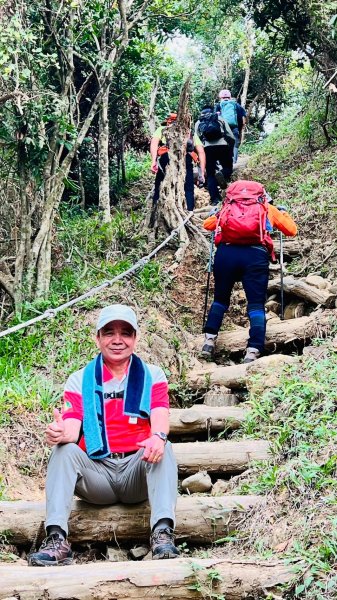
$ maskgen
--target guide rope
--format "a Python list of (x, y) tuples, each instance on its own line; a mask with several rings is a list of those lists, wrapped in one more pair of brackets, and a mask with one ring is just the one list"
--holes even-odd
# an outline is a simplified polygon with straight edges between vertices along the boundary
[(80, 302), (97, 294), (104, 289), (111, 286), (118, 281), (130, 275), (147, 264), (161, 249), (167, 245), (169, 241), (177, 235), (180, 229), (186, 225), (193, 215), (191, 211), (181, 224), (171, 232), (169, 236), (147, 255), (143, 257), (127, 270), (121, 273), (110, 280), (106, 280), (99, 285), (92, 288), (83, 294), (55, 308), (48, 308), (40, 315), (23, 323), (18, 324), (5, 330), (0, 332), (0, 338), (30, 326), (43, 320), (53, 318), (60, 312)]

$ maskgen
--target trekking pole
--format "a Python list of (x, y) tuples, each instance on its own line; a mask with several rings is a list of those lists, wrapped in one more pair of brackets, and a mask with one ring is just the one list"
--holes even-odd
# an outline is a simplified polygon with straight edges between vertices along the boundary
[(280, 319), (284, 321), (284, 291), (283, 270), (283, 235), (281, 231), (280, 232), (280, 274), (281, 290), (280, 288), (281, 296), (281, 304)]
[(210, 253), (208, 267), (208, 271), (207, 282), (205, 300), (204, 308), (203, 321), (203, 329), (205, 325), (207, 311), (208, 303), (208, 299), (210, 283), (210, 279), (212, 270), (212, 262), (213, 252), (214, 242), (215, 232), (212, 232), (210, 248)]

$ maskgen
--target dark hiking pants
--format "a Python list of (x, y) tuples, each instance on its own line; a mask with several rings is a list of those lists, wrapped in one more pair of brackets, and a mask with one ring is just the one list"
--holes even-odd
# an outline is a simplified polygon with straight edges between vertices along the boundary
[(217, 249), (214, 262), (214, 279), (215, 283), (214, 300), (210, 309), (204, 330), (205, 333), (218, 334), (221, 326), (224, 314), (229, 309), (231, 293), (235, 282), (241, 281), (247, 298), (247, 311), (250, 323), (248, 346), (255, 348), (262, 352), (264, 348), (266, 326), (265, 309), (269, 271), (269, 254), (263, 247), (255, 246), (228, 245), (221, 242)]
[(219, 192), (215, 175), (216, 171), (216, 164), (218, 160), (221, 164), (223, 176), (227, 180), (229, 180), (233, 171), (233, 146), (224, 145), (205, 146), (206, 161), (207, 183), (210, 196), (212, 203), (216, 203), (220, 198)]
[[(184, 187), (187, 209), (189, 211), (194, 211), (194, 187), (193, 166), (193, 162), (190, 154), (186, 154), (186, 172), (185, 183)], [(160, 187), (163, 180), (164, 180), (166, 168), (169, 162), (169, 156), (167, 152), (159, 158), (158, 163), (158, 171), (156, 175), (155, 182), (155, 187), (153, 199), (154, 204), (158, 202), (160, 194)]]

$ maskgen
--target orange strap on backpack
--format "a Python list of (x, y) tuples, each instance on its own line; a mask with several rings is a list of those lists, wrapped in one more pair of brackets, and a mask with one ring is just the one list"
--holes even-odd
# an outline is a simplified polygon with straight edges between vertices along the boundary
[(169, 150), (167, 146), (163, 145), (159, 147), (158, 148), (157, 152), (157, 156), (160, 156), (159, 157), (166, 153), (168, 153)]

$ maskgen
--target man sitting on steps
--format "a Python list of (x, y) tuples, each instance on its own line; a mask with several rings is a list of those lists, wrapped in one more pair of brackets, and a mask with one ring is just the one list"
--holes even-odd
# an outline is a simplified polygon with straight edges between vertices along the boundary
[(171, 445), (167, 440), (169, 428), (168, 410), (169, 406), (167, 380), (162, 368), (144, 362), (134, 353), (138, 328), (136, 314), (128, 305), (114, 304), (103, 309), (99, 315), (96, 330), (96, 343), (100, 353), (82, 369), (72, 374), (66, 382), (62, 415), (55, 408), (54, 420), (46, 429), (46, 441), (53, 449), (47, 469), (46, 494), (47, 513), (45, 526), (47, 535), (38, 551), (29, 555), (28, 563), (33, 566), (42, 566), (71, 564), (73, 552), (67, 539), (69, 518), (74, 493), (87, 502), (99, 505), (107, 505), (122, 502), (128, 504), (137, 503), (148, 499), (151, 507), (151, 546), (154, 559), (176, 558), (180, 553), (174, 544), (175, 508), (177, 492), (177, 467)]

